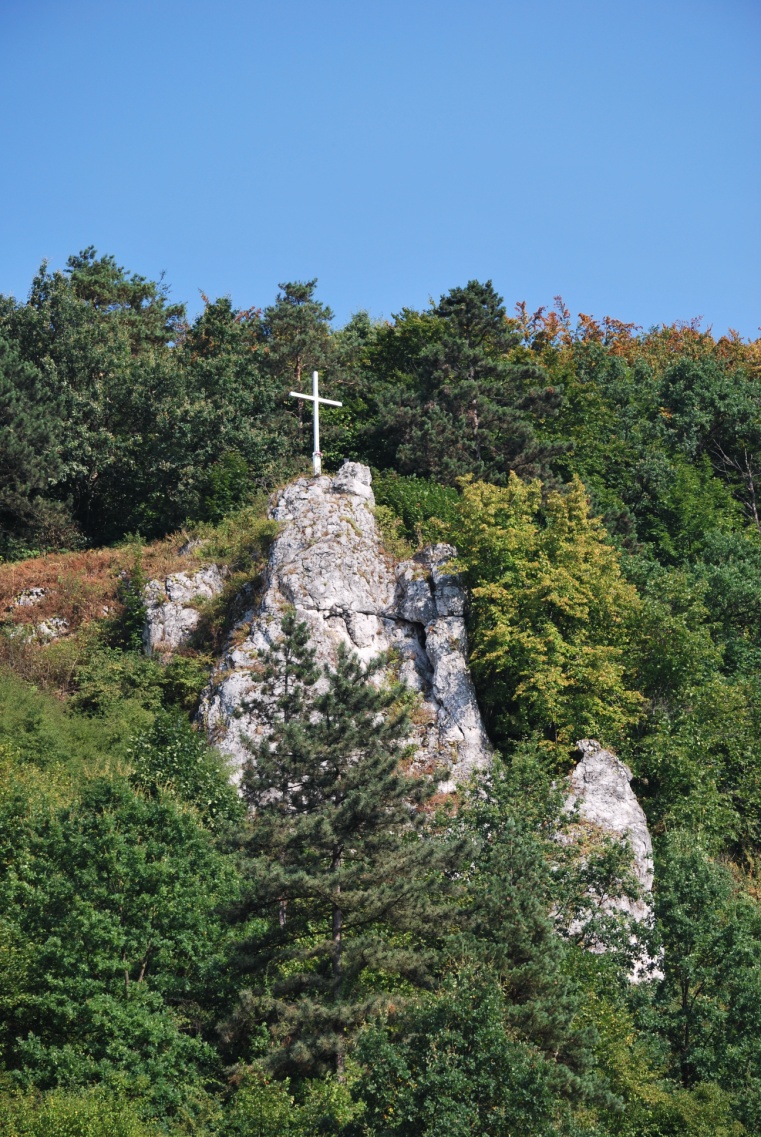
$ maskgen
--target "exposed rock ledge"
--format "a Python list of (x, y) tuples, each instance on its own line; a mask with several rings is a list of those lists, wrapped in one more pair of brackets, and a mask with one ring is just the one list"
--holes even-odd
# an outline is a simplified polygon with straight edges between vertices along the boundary
[(635, 901), (623, 897), (610, 900), (611, 906), (624, 910), (638, 920), (647, 919), (650, 913), (648, 898), (653, 886), (653, 859), (652, 844), (645, 815), (630, 785), (632, 773), (612, 752), (605, 749), (595, 740), (583, 739), (576, 744), (583, 757), (570, 776), (570, 794), (565, 805), (568, 812), (577, 805), (581, 821), (604, 831), (614, 837), (626, 837), (633, 853), (632, 869), (642, 891), (642, 899)]
[(195, 603), (199, 601), (208, 600), (222, 591), (227, 571), (213, 564), (193, 573), (179, 572), (162, 579), (151, 580), (143, 591), (146, 610), (146, 620), (143, 632), (143, 642), (147, 654), (166, 654), (188, 643), (199, 622), (200, 615)]
[[(603, 835), (626, 839), (632, 852), (632, 872), (640, 887), (640, 896), (637, 900), (624, 896), (610, 896), (603, 901), (602, 908), (612, 913), (619, 912), (646, 925), (652, 924), (653, 850), (646, 817), (630, 785), (632, 774), (627, 766), (595, 740), (583, 739), (576, 744), (582, 758), (569, 777), (570, 791), (565, 804), (566, 812), (576, 810), (580, 825), (598, 831)], [(656, 978), (661, 977), (660, 960), (651, 959), (641, 950), (629, 977), (635, 982), (647, 977)]]
[[(392, 647), (401, 679), (421, 695), (412, 738), (422, 764), (432, 769), (443, 760), (451, 774), (441, 789), (451, 789), (473, 770), (488, 765), (491, 754), (467, 666), (464, 590), (457, 578), (444, 570), (456, 552), (451, 545), (436, 545), (395, 567), (384, 552), (373, 514), (374, 501), (369, 468), (347, 462), (335, 477), (303, 478), (281, 490), (270, 512), (282, 528), (272, 547), (261, 598), (237, 623), (203, 697), (199, 717), (211, 740), (232, 758), (239, 771), (248, 755), (245, 739), (260, 736), (265, 727), (246, 706), (255, 686), (251, 675), (259, 654), (281, 634), (284, 608), (293, 606), (310, 627), (319, 662), (332, 664), (341, 642), (365, 661)], [(613, 896), (603, 903), (647, 923), (651, 918), (650, 894), (653, 882), (652, 846), (644, 813), (630, 787), (631, 771), (611, 752), (592, 739), (577, 743), (582, 758), (570, 776), (566, 809), (578, 809), (579, 825), (628, 839), (633, 855), (633, 870), (643, 892), (639, 900)], [(165, 652), (186, 644), (199, 619), (194, 602), (217, 594), (224, 587), (225, 570), (212, 566), (193, 573), (179, 573), (147, 585), (146, 651)]]
[(271, 549), (262, 598), (239, 622), (204, 694), (200, 714), (211, 739), (241, 767), (247, 756), (245, 738), (257, 738), (266, 727), (245, 704), (254, 690), (251, 672), (259, 653), (280, 636), (283, 611), (291, 605), (308, 624), (319, 662), (332, 664), (342, 643), (365, 661), (390, 648), (395, 651), (400, 678), (421, 695), (412, 737), (420, 761), (433, 767), (443, 762), (451, 769), (446, 789), (489, 761), (491, 750), (482, 722), (468, 668), (463, 589), (456, 577), (444, 570), (456, 551), (449, 545), (437, 545), (396, 566), (385, 556), (374, 517), (370, 469), (358, 463), (347, 462), (335, 477), (302, 478), (281, 491), (270, 513), (283, 526)]

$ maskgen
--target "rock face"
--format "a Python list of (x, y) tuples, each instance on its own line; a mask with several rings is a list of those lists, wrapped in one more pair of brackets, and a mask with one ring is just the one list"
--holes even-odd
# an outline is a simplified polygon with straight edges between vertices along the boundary
[(583, 757), (570, 776), (570, 794), (566, 802), (566, 811), (577, 806), (581, 821), (615, 837), (625, 837), (629, 842), (633, 855), (632, 868), (643, 894), (640, 900), (632, 900), (626, 897), (613, 898), (605, 902), (609, 907), (626, 912), (637, 920), (649, 921), (651, 914), (649, 898), (653, 883), (653, 867), (652, 844), (644, 812), (630, 786), (632, 772), (613, 753), (603, 748), (598, 741), (583, 739), (576, 744)]
[[(67, 634), (70, 628), (70, 622), (66, 618), (55, 615), (51, 615), (37, 624), (18, 624), (10, 626), (9, 633), (12, 637), (26, 643), (35, 642), (45, 645)], [(36, 586), (24, 590), (13, 599), (6, 609), (9, 613), (18, 608), (26, 608), (35, 607), (41, 604), (49, 594), (50, 589), (44, 587)]]
[(146, 622), (143, 634), (143, 641), (147, 654), (162, 654), (186, 645), (198, 625), (199, 613), (193, 602), (211, 598), (221, 592), (224, 585), (225, 572), (216, 565), (210, 565), (193, 574), (182, 572), (171, 575), (162, 580), (151, 580), (145, 588)]
[(283, 489), (270, 513), (283, 526), (272, 547), (262, 597), (234, 628), (227, 649), (202, 700), (201, 715), (211, 739), (241, 767), (248, 755), (244, 738), (256, 738), (266, 728), (245, 705), (253, 690), (251, 671), (260, 653), (280, 636), (283, 611), (291, 605), (309, 625), (318, 662), (332, 664), (341, 643), (365, 661), (393, 648), (399, 677), (421, 696), (412, 739), (417, 747), (419, 761), (432, 767), (443, 762), (451, 770), (444, 789), (489, 761), (490, 750), (466, 662), (465, 594), (456, 577), (444, 570), (456, 551), (449, 545), (436, 545), (395, 567), (384, 553), (374, 518), (370, 469), (358, 463), (347, 462), (335, 477), (303, 478)]

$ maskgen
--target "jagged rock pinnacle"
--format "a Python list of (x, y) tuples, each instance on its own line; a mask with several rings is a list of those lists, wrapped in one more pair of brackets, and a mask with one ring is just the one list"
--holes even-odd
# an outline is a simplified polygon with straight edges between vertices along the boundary
[(248, 755), (244, 738), (256, 738), (267, 728), (246, 705), (253, 691), (252, 668), (260, 652), (280, 636), (282, 614), (291, 605), (308, 624), (319, 663), (332, 664), (341, 642), (365, 661), (390, 648), (394, 650), (399, 677), (420, 695), (411, 741), (417, 746), (419, 764), (432, 769), (445, 765), (450, 772), (442, 788), (450, 788), (473, 770), (487, 764), (492, 753), (481, 719), (467, 666), (463, 587), (445, 568), (457, 551), (447, 545), (435, 546), (396, 566), (384, 551), (374, 517), (370, 469), (360, 463), (346, 462), (335, 477), (300, 478), (280, 492), (270, 513), (283, 526), (272, 547), (262, 598), (238, 623), (202, 701), (201, 716), (211, 739), (241, 767)]

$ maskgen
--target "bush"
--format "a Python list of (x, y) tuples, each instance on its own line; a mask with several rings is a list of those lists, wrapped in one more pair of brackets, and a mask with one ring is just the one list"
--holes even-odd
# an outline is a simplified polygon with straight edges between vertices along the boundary
[(71, 1093), (54, 1092), (41, 1096), (36, 1093), (0, 1095), (0, 1137), (154, 1137), (160, 1131), (144, 1124), (131, 1104), (98, 1090)]
[(348, 1086), (331, 1077), (321, 1080), (308, 1080), (302, 1083), (297, 1094), (292, 1092), (289, 1080), (274, 1081), (255, 1071), (247, 1075), (235, 1096), (222, 1128), (220, 1137), (315, 1137), (319, 1134), (331, 1134), (344, 1133), (346, 1124), (360, 1114), (362, 1107), (353, 1102)]
[(157, 717), (152, 727), (138, 736), (128, 752), (133, 764), (132, 784), (154, 795), (166, 788), (181, 800), (195, 806), (205, 825), (214, 830), (222, 829), (241, 820), (244, 812), (241, 799), (229, 779), (229, 771), (220, 755), (208, 746), (204, 738), (193, 730), (187, 720), (176, 714), (164, 712)]
[(203, 543), (203, 554), (205, 559), (212, 559), (224, 564), (233, 571), (244, 571), (252, 575), (264, 565), (272, 542), (278, 531), (278, 523), (266, 517), (268, 497), (263, 495), (224, 518), (213, 528), (201, 525), (193, 530), (193, 535)]
[(373, 489), (377, 506), (388, 508), (402, 521), (405, 536), (418, 547), (441, 539), (448, 527), (456, 518), (458, 495), (457, 490), (417, 476), (402, 476), (393, 471), (373, 472)]

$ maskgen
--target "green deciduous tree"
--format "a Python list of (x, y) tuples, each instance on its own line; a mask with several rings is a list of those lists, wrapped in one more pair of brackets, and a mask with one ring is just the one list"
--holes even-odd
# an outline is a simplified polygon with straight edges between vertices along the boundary
[(230, 772), (221, 755), (208, 745), (203, 735), (193, 730), (187, 719), (177, 713), (165, 712), (158, 713), (152, 726), (134, 739), (128, 751), (132, 767), (131, 781), (134, 785), (156, 797), (167, 791), (195, 808), (204, 825), (217, 833), (223, 833), (242, 820), (243, 807), (239, 795), (230, 781)]
[(663, 978), (657, 1000), (660, 1016), (657, 1026), (669, 1040), (674, 1072), (685, 1088), (713, 1081), (734, 1095), (734, 1113), (752, 1133), (761, 1123), (761, 912), (756, 902), (741, 891), (728, 868), (711, 861), (691, 833), (675, 831), (664, 844), (657, 868), (656, 911), (663, 940)]
[[(218, 519), (257, 486), (269, 486), (291, 467), (297, 446), (296, 408), (287, 404), (292, 365), (322, 365), (330, 350), (329, 311), (313, 298), (314, 283), (288, 285), (276, 304), (265, 311), (235, 311), (227, 298), (209, 303), (191, 327), (186, 324), (183, 306), (169, 303), (166, 285), (126, 271), (112, 258), (89, 248), (70, 259), (64, 272), (50, 272), (45, 264), (34, 279), (27, 303), (1, 298), (0, 331), (24, 366), (15, 379), (27, 385), (8, 409), (17, 439), (44, 442), (48, 460), (37, 471), (60, 511), (68, 508), (88, 539), (102, 543), (138, 530), (150, 537), (180, 526), (186, 519)], [(39, 435), (40, 423), (57, 433), (52, 443)]]
[(713, 358), (691, 359), (685, 357), (672, 364), (663, 375), (661, 398), (666, 409), (668, 424), (679, 447), (693, 460), (705, 455), (733, 489), (749, 521), (761, 532), (761, 398), (755, 378), (743, 367), (731, 367)]
[(34, 783), (13, 778), (3, 787), (2, 830), (13, 838), (3, 844), (0, 889), (4, 954), (13, 964), (3, 971), (2, 1061), (19, 1083), (44, 1088), (95, 1083), (140, 1086), (145, 1110), (160, 1117), (178, 1113), (204, 1096), (206, 1082), (218, 1072), (216, 1055), (203, 1036), (211, 1015), (205, 985), (209, 969), (222, 952), (224, 930), (216, 910), (235, 895), (229, 865), (195, 817), (167, 795), (143, 796), (121, 779), (96, 778), (87, 783), (74, 803), (62, 806), (28, 797)]
[(761, 668), (761, 607), (758, 602), (761, 591), (761, 543), (751, 529), (742, 533), (712, 532), (706, 537), (699, 560), (692, 566), (692, 574), (705, 589), (704, 600), (714, 626), (716, 639), (722, 645), (724, 667), (730, 673), (738, 672), (750, 675)]
[(585, 488), (577, 478), (566, 493), (551, 492), (543, 503), (540, 482), (524, 483), (512, 473), (507, 487), (465, 482), (456, 533), (460, 562), (472, 591), (472, 664), (483, 703), (497, 732), (511, 739), (538, 730), (551, 742), (566, 746), (579, 737), (592, 736), (615, 743), (640, 714), (641, 696), (627, 685), (624, 653), (630, 624), (640, 604), (635, 589), (622, 577), (619, 554), (607, 543), (601, 523), (591, 516)]
[(360, 1037), (356, 1054), (362, 1068), (356, 1095), (367, 1104), (356, 1131), (379, 1135), (452, 1134), (560, 1133), (571, 1103), (598, 1101), (615, 1105), (596, 1072), (594, 1028), (578, 1022), (584, 996), (569, 976), (569, 953), (575, 951), (557, 933), (550, 913), (559, 891), (553, 866), (558, 850), (556, 835), (562, 798), (553, 788), (535, 748), (528, 747), (508, 766), (499, 760), (464, 799), (454, 824), (466, 838), (460, 867), (458, 904), (450, 915), (438, 988), (372, 1025)]
[(489, 1137), (526, 1133), (542, 1137), (554, 1137), (562, 1132), (564, 1104), (555, 1080), (553, 1064), (511, 1030), (505, 993), (490, 975), (466, 968), (448, 979), (435, 995), (414, 1004), (400, 1014), (390, 1030), (377, 1025), (360, 1039), (357, 1055), (366, 1070), (356, 1090), (366, 1106), (360, 1122), (349, 1132), (374, 1137), (467, 1137), (475, 1133)]
[(33, 1092), (0, 1094), (0, 1137), (159, 1137), (161, 1131), (157, 1125), (145, 1122), (141, 1119), (139, 1106), (124, 1096), (114, 1094), (99, 1088), (82, 1091), (55, 1091), (42, 1095)]

